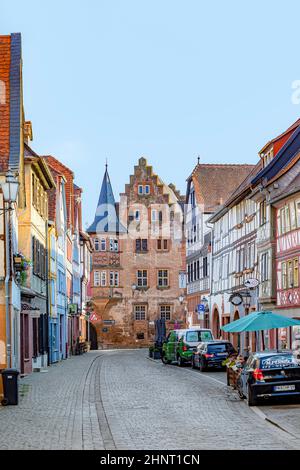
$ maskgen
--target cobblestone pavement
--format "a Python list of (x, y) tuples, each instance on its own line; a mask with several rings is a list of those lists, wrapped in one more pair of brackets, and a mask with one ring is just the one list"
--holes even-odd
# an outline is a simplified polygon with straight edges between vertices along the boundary
[(169, 449), (300, 449), (300, 436), (287, 433), (264, 420), (229, 390), (224, 383), (224, 375), (216, 373), (201, 374), (188, 368), (179, 368), (175, 366), (165, 366), (158, 361), (148, 360), (146, 350), (132, 351), (96, 351), (72, 358), (49, 368), (48, 373), (35, 373), (21, 380), (21, 397), (19, 406), (0, 407), (0, 449)]

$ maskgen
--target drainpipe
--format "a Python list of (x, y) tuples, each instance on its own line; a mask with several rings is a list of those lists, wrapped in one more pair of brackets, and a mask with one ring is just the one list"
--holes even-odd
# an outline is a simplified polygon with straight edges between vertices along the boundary
[[(11, 205), (9, 204), (7, 209), (4, 210), (5, 228), (6, 250), (6, 267), (5, 288), (6, 310), (6, 364), (7, 368), (12, 368), (11, 347), (11, 297), (12, 293), (11, 284), (11, 236), (10, 217), (10, 213)], [(4, 209), (5, 207), (6, 203), (3, 201)]]
[(51, 340), (49, 337), (49, 284), (49, 256), (48, 251), (49, 247), (48, 240), (48, 222), (47, 219), (45, 223), (46, 239), (46, 334), (47, 342), (46, 340), (47, 362), (48, 367), (50, 364), (50, 348), (49, 341)]

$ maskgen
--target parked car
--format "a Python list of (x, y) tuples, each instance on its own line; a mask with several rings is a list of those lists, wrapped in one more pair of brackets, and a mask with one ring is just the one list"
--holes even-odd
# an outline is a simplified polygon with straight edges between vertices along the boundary
[(192, 360), (191, 364), (193, 368), (199, 368), (202, 372), (210, 368), (225, 368), (222, 364), (224, 360), (226, 360), (228, 356), (237, 353), (233, 346), (229, 341), (223, 340), (216, 340), (214, 341), (204, 342), (199, 344), (196, 349), (193, 353)]
[(254, 406), (262, 399), (268, 399), (274, 397), (289, 397), (300, 396), (300, 361), (292, 351), (286, 350), (282, 351), (271, 351), (257, 352), (250, 355), (247, 361), (241, 368), (241, 372), (237, 382), (237, 389), (241, 398), (246, 398), (249, 406)]
[(213, 339), (213, 336), (211, 330), (198, 327), (188, 329), (180, 330), (172, 330), (167, 337), (163, 345), (162, 352), (162, 360), (165, 364), (169, 364), (176, 361), (179, 366), (182, 366), (186, 363), (190, 363), (192, 358), (193, 352), (197, 347), (200, 342), (209, 341)]

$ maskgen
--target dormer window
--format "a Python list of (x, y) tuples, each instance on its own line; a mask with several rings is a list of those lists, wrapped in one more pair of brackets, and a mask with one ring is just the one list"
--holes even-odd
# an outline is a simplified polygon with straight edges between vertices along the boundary
[(263, 159), (263, 166), (266, 167), (272, 160), (274, 155), (273, 154), (273, 148), (271, 148), (268, 152), (264, 153), (261, 154), (261, 158)]

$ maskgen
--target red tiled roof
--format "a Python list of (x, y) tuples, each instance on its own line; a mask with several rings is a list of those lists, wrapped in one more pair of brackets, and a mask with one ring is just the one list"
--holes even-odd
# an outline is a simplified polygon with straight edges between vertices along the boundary
[(43, 156), (46, 160), (50, 168), (61, 174), (65, 177), (66, 181), (65, 187), (66, 193), (67, 216), (67, 220), (68, 228), (74, 228), (74, 184), (73, 182), (74, 178), (74, 174), (72, 170), (71, 170), (54, 157), (50, 155), (46, 155), (48, 156)]
[(203, 164), (199, 163), (195, 168), (188, 180), (193, 182), (195, 189), (197, 204), (204, 204), (204, 211), (208, 213), (213, 213), (222, 206), (232, 193), (252, 171), (254, 169), (254, 165), (244, 164)]
[(263, 152), (264, 150), (272, 144), (273, 144), (282, 139), (283, 140), (282, 144), (282, 146), (285, 142), (293, 132), (294, 130), (300, 126), (300, 118), (299, 118), (290, 126), (282, 133), (274, 138), (267, 142), (260, 151), (259, 153)]

